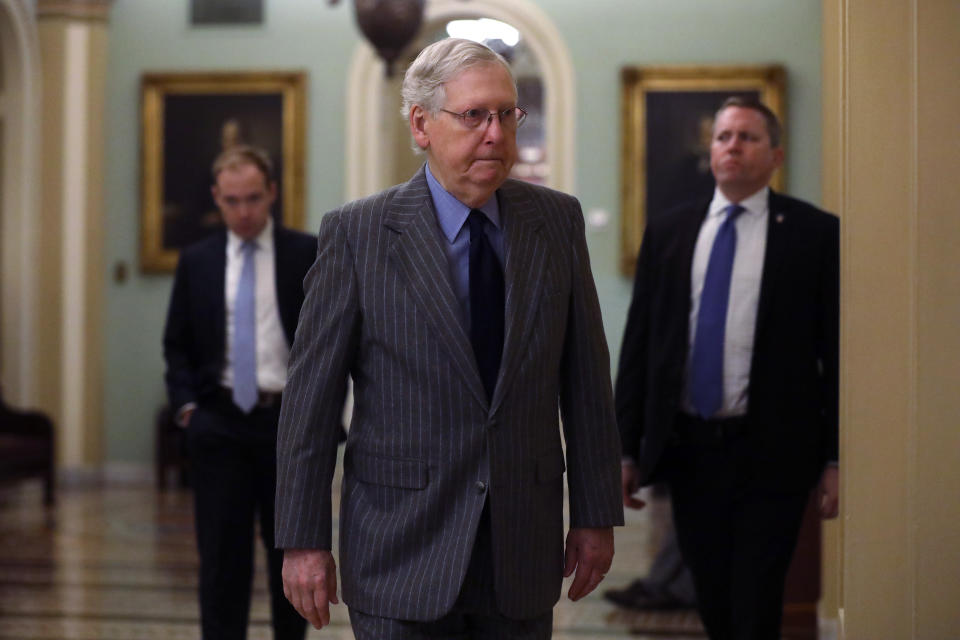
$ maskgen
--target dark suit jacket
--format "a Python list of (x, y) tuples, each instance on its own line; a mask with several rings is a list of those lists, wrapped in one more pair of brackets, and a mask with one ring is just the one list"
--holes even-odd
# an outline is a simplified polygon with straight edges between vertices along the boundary
[[(164, 355), (167, 365), (165, 378), (170, 402), (174, 410), (211, 394), (218, 388), (224, 364), (226, 344), (225, 286), (226, 248), (227, 232), (224, 230), (182, 251), (178, 262), (163, 339)], [(304, 299), (303, 280), (316, 255), (316, 240), (314, 236), (284, 228), (274, 223), (274, 248), (277, 303), (287, 343), (292, 345), (300, 311)]]
[[(568, 195), (508, 179), (498, 192), (504, 228), (505, 338), (501, 368), (492, 400), (488, 401), (452, 285), (438, 223), (423, 168), (408, 182), (325, 215), (320, 229), (319, 256), (306, 281), (307, 299), (291, 356), (290, 377), (282, 408), (278, 441), (277, 546), (284, 548), (331, 549), (331, 482), (336, 462), (336, 439), (349, 373), (354, 383), (354, 412), (346, 446), (339, 526), (341, 579), (346, 604), (373, 615), (397, 619), (434, 620), (451, 610), (464, 580), (484, 502), (489, 504), (498, 609), (512, 618), (530, 618), (548, 611), (560, 596), (563, 555), (563, 475), (567, 471), (571, 527), (607, 527), (623, 523), (619, 490), (619, 453), (609, 373), (609, 358), (588, 257), (580, 204)], [(566, 453), (559, 431), (562, 413)]]
[[(839, 225), (837, 218), (804, 202), (770, 191), (769, 223), (750, 376), (748, 415), (753, 426), (750, 435), (757, 481), (773, 489), (797, 490), (812, 486), (827, 461), (837, 460), (838, 438)], [(692, 261), (697, 236), (709, 204), (709, 199), (668, 212), (649, 221), (642, 244), (620, 360), (616, 391), (617, 415), (624, 453), (638, 461), (644, 483), (659, 479), (657, 466), (670, 440), (676, 416), (681, 407), (684, 369), (687, 360)]]

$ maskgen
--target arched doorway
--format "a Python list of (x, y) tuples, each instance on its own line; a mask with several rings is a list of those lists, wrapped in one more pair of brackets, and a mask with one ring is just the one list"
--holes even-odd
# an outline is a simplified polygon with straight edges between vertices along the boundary
[(38, 259), (36, 215), (39, 201), (38, 176), (39, 124), (36, 117), (40, 110), (40, 78), (37, 34), (32, 9), (25, 0), (0, 0), (0, 275), (0, 384), (5, 398), (13, 404), (32, 407), (37, 401), (37, 386), (35, 378), (36, 343), (35, 326), (37, 322), (35, 265)]
[[(544, 134), (544, 184), (568, 192), (574, 190), (574, 112), (573, 69), (568, 50), (548, 16), (525, 0), (472, 0), (468, 4), (457, 0), (438, 0), (428, 4), (423, 33), (425, 38), (456, 18), (489, 18), (509, 24), (519, 30), (542, 79), (542, 102), (545, 107), (542, 125)], [(348, 77), (346, 156), (347, 160), (346, 197), (352, 199), (370, 194), (398, 182), (398, 175), (410, 175), (398, 163), (399, 154), (394, 151), (405, 145), (409, 148), (409, 132), (399, 116), (399, 77), (385, 79), (382, 65), (369, 46), (361, 45), (355, 54)]]

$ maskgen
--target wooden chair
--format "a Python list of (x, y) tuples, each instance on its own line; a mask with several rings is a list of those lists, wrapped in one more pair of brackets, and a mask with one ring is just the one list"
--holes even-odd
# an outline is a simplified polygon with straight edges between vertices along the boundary
[(51, 506), (55, 501), (55, 465), (54, 432), (53, 423), (45, 414), (34, 411), (20, 411), (8, 407), (0, 396), (0, 481), (17, 481), (39, 477), (44, 483), (44, 505)]

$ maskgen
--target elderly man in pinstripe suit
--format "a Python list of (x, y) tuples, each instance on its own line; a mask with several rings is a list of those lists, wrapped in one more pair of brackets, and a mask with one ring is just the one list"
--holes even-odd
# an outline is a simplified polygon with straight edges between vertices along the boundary
[[(416, 145), (426, 153), (426, 165), (408, 182), (326, 214), (321, 225), (317, 260), (305, 280), (306, 297), (292, 353), (279, 431), (276, 544), (285, 550), (283, 586), (294, 607), (318, 629), (330, 622), (329, 604), (338, 602), (336, 568), (331, 551), (332, 521), (331, 483), (336, 462), (337, 438), (348, 375), (354, 382), (354, 412), (346, 446), (339, 527), (342, 590), (357, 639), (468, 638), (549, 638), (562, 578), (576, 572), (568, 596), (575, 601), (596, 588), (613, 560), (613, 527), (624, 522), (619, 493), (619, 443), (613, 411), (608, 356), (578, 201), (568, 195), (506, 179), (516, 157), (516, 130), (524, 118), (507, 62), (483, 45), (451, 38), (428, 46), (408, 69), (403, 85), (404, 110)], [(564, 471), (569, 491), (570, 530), (563, 540)]]

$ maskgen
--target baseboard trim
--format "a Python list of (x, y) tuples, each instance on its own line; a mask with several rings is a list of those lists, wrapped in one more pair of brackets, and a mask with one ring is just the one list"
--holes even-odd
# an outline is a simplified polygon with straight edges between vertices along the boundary
[(113, 486), (141, 486), (153, 484), (155, 480), (152, 466), (145, 463), (112, 462), (99, 466), (85, 466), (65, 468), (58, 471), (58, 482), (61, 487), (68, 488), (77, 488), (108, 485)]
[[(819, 618), (818, 622), (819, 640), (840, 640), (840, 630), (841, 626), (839, 618)], [(841, 617), (843, 612), (842, 609), (838, 612)]]

